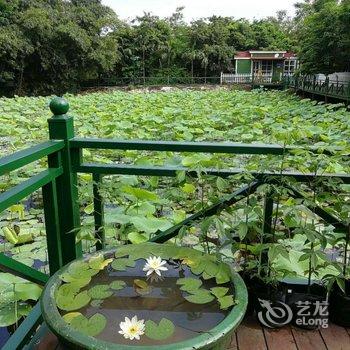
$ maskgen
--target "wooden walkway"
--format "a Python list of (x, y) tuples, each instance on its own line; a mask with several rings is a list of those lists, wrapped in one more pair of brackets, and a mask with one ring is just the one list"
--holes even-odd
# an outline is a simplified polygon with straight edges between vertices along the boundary
[[(227, 350), (350, 350), (350, 329), (345, 328), (330, 324), (328, 328), (311, 331), (292, 327), (286, 327), (276, 330), (272, 330), (261, 326), (254, 317), (247, 317), (240, 326), (233, 337), (231, 345)], [(32, 341), (31, 346), (25, 349), (38, 350), (65, 350), (66, 348), (58, 343), (57, 339), (52, 333), (45, 331), (45, 334), (35, 341)]]
[(272, 330), (261, 326), (254, 317), (247, 317), (238, 329), (232, 340), (231, 346), (228, 350), (350, 350), (350, 329), (345, 328), (330, 324), (328, 328), (311, 331), (293, 327), (286, 327), (276, 330)]

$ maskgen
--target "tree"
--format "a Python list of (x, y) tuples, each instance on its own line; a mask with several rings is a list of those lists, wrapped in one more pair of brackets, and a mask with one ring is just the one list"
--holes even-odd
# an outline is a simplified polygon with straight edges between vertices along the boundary
[(312, 74), (317, 73), (329, 74), (338, 71), (343, 71), (349, 68), (350, 46), (350, 27), (349, 0), (339, 2), (336, 0), (317, 0), (312, 3), (307, 3), (303, 6), (299, 5), (300, 11), (299, 10), (298, 35), (300, 46), (299, 54), (302, 62), (302, 70), (306, 73)]
[(1, 0), (0, 5), (2, 9), (0, 20), (0, 50), (1, 82), (6, 86), (12, 86), (16, 93), (37, 93), (46, 94), (63, 92), (77, 87), (82, 81), (96, 78), (105, 73), (113, 71), (116, 63), (119, 58), (117, 47), (113, 34), (119, 24), (117, 17), (113, 11), (107, 7), (101, 5), (100, 0), (77, 0), (68, 2), (60, 0), (45, 1), (41, 0)]

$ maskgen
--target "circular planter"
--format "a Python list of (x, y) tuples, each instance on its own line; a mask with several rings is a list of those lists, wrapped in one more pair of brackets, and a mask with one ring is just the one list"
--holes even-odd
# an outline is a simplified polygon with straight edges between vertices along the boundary
[[(43, 318), (53, 333), (57, 335), (60, 340), (68, 349), (125, 350), (153, 350), (157, 347), (157, 350), (193, 350), (197, 349), (210, 350), (223, 350), (227, 348), (230, 343), (232, 334), (242, 320), (246, 312), (248, 295), (245, 284), (239, 275), (233, 271), (231, 274), (231, 281), (234, 292), (234, 298), (239, 301), (227, 314), (223, 321), (210, 330), (192, 338), (165, 345), (131, 345), (119, 344), (105, 341), (94, 337), (88, 336), (71, 327), (62, 317), (57, 307), (55, 299), (55, 294), (62, 283), (59, 277), (61, 274), (67, 272), (70, 265), (68, 264), (50, 278), (42, 294), (41, 303)], [(98, 254), (110, 254), (112, 251), (103, 251)], [(79, 259), (75, 261), (87, 261), (92, 255), (84, 259)], [(118, 249), (113, 250), (118, 252)]]

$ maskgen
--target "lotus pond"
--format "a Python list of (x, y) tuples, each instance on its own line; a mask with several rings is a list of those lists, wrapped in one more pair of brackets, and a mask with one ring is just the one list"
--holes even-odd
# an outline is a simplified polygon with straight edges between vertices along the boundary
[(42, 300), (43, 315), (50, 328), (69, 346), (85, 348), (112, 348), (110, 344), (127, 345), (146, 347), (174, 344), (180, 349), (187, 349), (191, 344), (198, 349), (204, 348), (211, 349), (227, 340), (244, 315), (247, 303), (247, 293), (241, 278), (225, 264), (217, 261), (215, 256), (204, 254), (189, 248), (182, 248), (169, 244), (157, 244), (147, 243), (133, 246), (127, 245), (108, 252), (95, 254), (88, 258), (74, 262), (51, 278), (44, 292)]
[[(302, 149), (280, 156), (199, 154), (187, 153), (124, 151), (96, 151), (84, 150), (84, 160), (102, 163), (121, 163), (145, 166), (157, 165), (185, 167), (197, 173), (196, 178), (180, 170), (175, 178), (136, 176), (106, 176), (99, 190), (105, 202), (105, 227), (107, 247), (111, 248), (127, 242), (143, 243), (160, 231), (165, 230), (187, 218), (192, 214), (229, 196), (237, 189), (254, 181), (251, 173), (295, 171), (315, 174), (315, 180), (310, 183), (297, 183), (291, 178), (285, 178), (279, 183), (261, 185), (256, 193), (217, 214), (198, 222), (190, 222), (181, 229), (178, 237), (172, 240), (173, 244), (192, 247), (199, 251), (215, 255), (218, 260), (227, 262), (237, 270), (265, 279), (266, 283), (274, 285), (285, 278), (298, 278), (307, 283), (311, 280), (320, 283), (335, 281), (342, 287), (342, 276), (350, 274), (344, 267), (347, 261), (344, 251), (346, 235), (313, 213), (309, 208), (321, 204), (327, 212), (348, 225), (350, 189), (349, 185), (337, 181), (318, 179), (324, 173), (350, 173), (350, 135), (349, 114), (342, 105), (321, 104), (283, 92), (258, 90), (252, 92), (219, 90), (215, 91), (176, 91), (164, 93), (123, 92), (95, 93), (77, 96), (67, 95), (71, 107), (70, 114), (74, 116), (76, 133), (80, 137), (99, 137), (125, 139), (140, 139), (188, 141), (255, 142), (276, 143), (282, 146), (313, 146), (316, 152)], [(41, 195), (39, 191), (1, 214), (0, 251), (30, 266), (48, 273), (45, 232)], [(48, 107), (50, 97), (18, 97), (11, 99), (0, 98), (0, 156), (48, 139), (47, 119), (51, 116)], [(29, 312), (40, 293), (40, 288), (28, 282), (33, 293), (13, 292), (13, 286), (24, 280), (12, 281), (10, 276), (3, 274), (0, 278), (0, 291), (9, 292), (8, 298), (0, 300), (0, 328), (15, 325)], [(82, 226), (77, 236), (86, 254), (94, 252), (96, 240), (94, 236), (92, 181), (91, 175), (79, 175), (79, 196)], [(44, 169), (46, 162), (38, 162), (1, 178), (0, 191), (5, 190)], [(271, 235), (265, 235), (263, 225), (264, 194), (270, 190), (273, 194), (274, 203)], [(229, 169), (240, 168), (243, 172), (225, 179), (207, 175), (202, 169)], [(305, 199), (292, 197), (288, 186), (293, 186), (305, 195)], [(26, 312), (16, 313), (16, 305), (21, 305)], [(331, 153), (322, 153), (323, 148), (331, 149)], [(86, 319), (92, 315), (81, 312)], [(111, 284), (105, 280), (96, 284)], [(212, 288), (202, 281), (205, 288)]]

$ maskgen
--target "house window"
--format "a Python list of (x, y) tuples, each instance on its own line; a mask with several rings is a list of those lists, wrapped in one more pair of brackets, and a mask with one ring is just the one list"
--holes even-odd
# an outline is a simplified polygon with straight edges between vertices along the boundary
[(284, 63), (284, 74), (287, 75), (293, 75), (297, 67), (297, 61), (295, 60), (286, 60)]
[(271, 60), (260, 60), (258, 61), (254, 61), (253, 70), (254, 68), (254, 75), (258, 75), (262, 74), (264, 75), (268, 75), (272, 74), (272, 68), (273, 64)]

